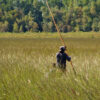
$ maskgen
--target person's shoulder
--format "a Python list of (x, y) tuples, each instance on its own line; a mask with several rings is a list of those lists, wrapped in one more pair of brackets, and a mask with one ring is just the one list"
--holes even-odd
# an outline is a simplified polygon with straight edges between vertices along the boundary
[(67, 53), (64, 53), (65, 56), (69, 57)]
[(56, 52), (56, 56), (59, 56), (60, 55), (59, 51), (57, 54)]
[(56, 55), (59, 55), (61, 53), (57, 52)]
[(66, 55), (68, 54), (64, 52), (63, 54)]

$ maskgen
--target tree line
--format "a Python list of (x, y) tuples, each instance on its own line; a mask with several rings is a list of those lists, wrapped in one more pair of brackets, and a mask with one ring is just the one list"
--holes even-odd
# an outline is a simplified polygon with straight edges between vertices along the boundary
[[(0, 0), (0, 32), (17, 32), (15, 33), (24, 32), (28, 32), (26, 31), (33, 32), (56, 32), (55, 26), (54, 25), (49, 11), (45, 2), (45, 0)], [(81, 31), (87, 32), (90, 31), (100, 31), (100, 0), (48, 0), (48, 2), (54, 15), (55, 20), (61, 32), (69, 32), (74, 31), (72, 32)]]

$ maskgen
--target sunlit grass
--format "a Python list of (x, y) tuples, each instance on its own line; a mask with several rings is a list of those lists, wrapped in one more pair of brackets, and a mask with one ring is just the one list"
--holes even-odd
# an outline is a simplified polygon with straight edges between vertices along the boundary
[[(65, 41), (67, 45), (69, 53), (69, 54), (72, 58), (73, 64), (77, 73), (75, 76), (74, 73), (71, 67), (70, 63), (67, 63), (67, 71), (68, 72), (64, 73), (58, 68), (53, 68), (52, 63), (56, 62), (56, 58), (55, 56), (58, 51), (59, 47), (61, 44), (58, 37), (56, 38), (51, 38), (52, 36), (51, 34), (50, 37), (46, 38), (45, 37), (39, 38), (37, 34), (37, 38), (33, 38), (27, 37), (21, 38), (17, 37), (17, 38), (10, 37), (6, 38), (2, 34), (2, 38), (0, 38), (0, 100), (100, 100), (100, 43), (100, 38), (70, 38), (66, 38), (65, 36)], [(18, 35), (13, 35), (16, 36)]]
[[(29, 32), (23, 33), (18, 34), (20, 33), (11, 33), (7, 32), (9, 33), (0, 33), (0, 38), (45, 38), (43, 37), (48, 38), (59, 38), (59, 34), (55, 32), (56, 33), (48, 33), (50, 32), (46, 33), (47, 32), (43, 33), (45, 32), (39, 33), (41, 32), (35, 33), (36, 32), (32, 33)], [(100, 32), (69, 32), (67, 33), (60, 33), (64, 36), (63, 37), (67, 38), (65, 37), (70, 38), (100, 38)]]

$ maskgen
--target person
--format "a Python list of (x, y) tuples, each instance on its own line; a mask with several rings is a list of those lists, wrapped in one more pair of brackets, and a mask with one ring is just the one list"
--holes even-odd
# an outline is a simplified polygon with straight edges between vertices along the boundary
[(66, 54), (68, 53), (65, 53), (66, 47), (65, 46), (61, 46), (60, 49), (60, 51), (56, 54), (56, 58), (57, 62), (56, 60), (57, 64), (57, 65), (59, 68), (66, 69), (66, 61), (70, 61), (69, 62), (71, 61), (71, 57)]

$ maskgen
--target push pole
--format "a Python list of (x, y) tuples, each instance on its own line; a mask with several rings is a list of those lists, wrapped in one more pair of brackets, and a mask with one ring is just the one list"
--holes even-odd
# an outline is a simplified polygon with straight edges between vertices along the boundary
[[(60, 37), (60, 41), (61, 40), (63, 45), (66, 47), (64, 40), (62, 36), (58, 27), (56, 23), (52, 12), (50, 7), (49, 6), (48, 1), (46, 0), (46, 4), (49, 10), (52, 17), (53, 22)], [(70, 61), (71, 65), (75, 75), (76, 75), (76, 72), (73, 65), (72, 61)], [(67, 50), (66, 49), (66, 51), (67, 51)], [(67, 54), (68, 54), (68, 53), (67, 52)]]

